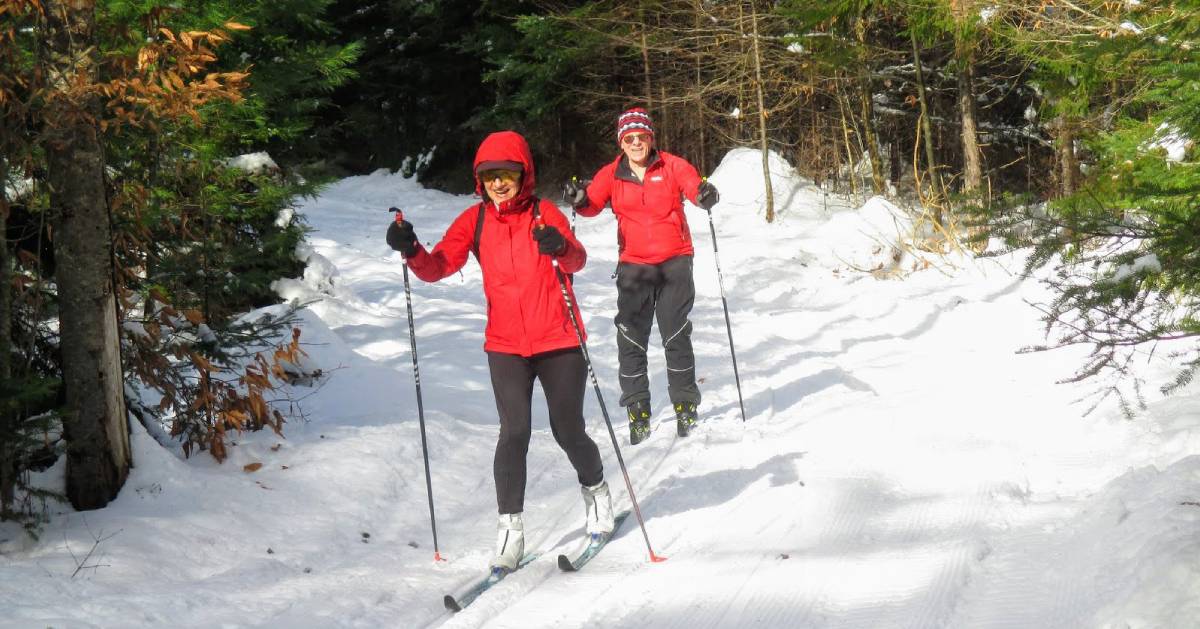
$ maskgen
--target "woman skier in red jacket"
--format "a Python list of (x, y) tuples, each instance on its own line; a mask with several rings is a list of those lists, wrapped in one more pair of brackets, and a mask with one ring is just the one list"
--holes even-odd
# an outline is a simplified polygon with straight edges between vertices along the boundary
[(527, 140), (513, 131), (492, 133), (481, 144), (473, 161), (477, 191), (484, 201), (461, 212), (432, 251), (427, 251), (416, 238), (413, 225), (407, 221), (393, 222), (388, 228), (387, 243), (402, 254), (416, 277), (432, 283), (460, 270), (473, 252), (481, 267), (488, 314), (484, 342), (501, 427), (493, 461), (499, 519), (496, 555), (491, 567), (514, 571), (525, 552), (522, 515), (526, 478), (526, 457), (531, 434), (531, 405), (534, 380), (540, 380), (546, 398), (553, 435), (575, 469), (585, 502), (587, 533), (611, 533), (613, 526), (611, 499), (597, 446), (586, 432), (583, 410), (587, 372), (584, 357), (570, 319), (550, 257), (556, 257), (564, 274), (582, 269), (587, 253), (571, 232), (564, 216), (553, 203), (534, 198), (535, 170)]
[(596, 216), (610, 203), (617, 218), (619, 259), (617, 270), (618, 308), (616, 323), (622, 406), (626, 406), (630, 425), (630, 442), (635, 445), (649, 436), (651, 410), (647, 361), (647, 347), (653, 318), (657, 320), (666, 358), (668, 392), (676, 414), (678, 436), (686, 436), (695, 423), (701, 398), (696, 380), (694, 355), (690, 338), (692, 327), (688, 318), (695, 296), (692, 265), (694, 251), (681, 197), (709, 210), (720, 198), (714, 185), (702, 180), (694, 167), (685, 159), (655, 148), (653, 122), (643, 108), (631, 108), (620, 114), (617, 124), (617, 140), (622, 152), (614, 161), (602, 167), (588, 183), (568, 183), (566, 196), (581, 216)]

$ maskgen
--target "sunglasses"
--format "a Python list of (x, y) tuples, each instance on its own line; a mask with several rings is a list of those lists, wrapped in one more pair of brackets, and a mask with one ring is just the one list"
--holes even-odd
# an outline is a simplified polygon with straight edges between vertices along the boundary
[(482, 182), (490, 182), (499, 179), (505, 182), (511, 183), (517, 181), (522, 174), (518, 171), (502, 169), (480, 171), (479, 176)]
[(639, 133), (635, 134), (631, 134), (625, 135), (622, 139), (622, 144), (630, 145), (635, 142), (648, 143), (652, 140), (653, 136), (649, 134), (644, 134)]

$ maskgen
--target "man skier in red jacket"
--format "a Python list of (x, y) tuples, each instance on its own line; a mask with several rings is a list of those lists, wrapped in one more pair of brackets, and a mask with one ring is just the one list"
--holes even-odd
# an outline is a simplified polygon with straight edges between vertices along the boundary
[[(531, 402), (534, 380), (539, 380), (545, 393), (553, 435), (576, 471), (585, 503), (587, 532), (607, 534), (613, 530), (614, 517), (598, 447), (586, 432), (583, 414), (587, 369), (550, 257), (556, 257), (564, 274), (582, 269), (587, 254), (570, 230), (566, 219), (553, 203), (534, 198), (535, 170), (527, 140), (513, 131), (491, 133), (479, 146), (474, 162), (477, 193), (485, 200), (461, 213), (432, 251), (427, 251), (416, 238), (411, 222), (392, 222), (387, 231), (387, 243), (403, 255), (415, 276), (432, 283), (459, 271), (473, 252), (481, 266), (488, 313), (484, 343), (501, 427), (493, 462), (499, 517), (497, 548), (491, 567), (514, 571), (524, 554), (523, 505), (526, 480), (526, 457), (531, 435)], [(573, 294), (576, 320), (582, 323)]]
[(582, 217), (596, 216), (610, 203), (617, 218), (619, 258), (617, 270), (618, 312), (616, 317), (621, 395), (620, 404), (627, 407), (631, 444), (639, 443), (649, 436), (652, 413), (647, 365), (647, 348), (653, 317), (657, 320), (666, 358), (669, 395), (676, 414), (678, 436), (686, 436), (696, 422), (700, 393), (696, 382), (695, 361), (690, 336), (692, 327), (688, 318), (695, 296), (692, 267), (693, 246), (681, 199), (683, 195), (699, 206), (709, 210), (720, 198), (714, 185), (702, 180), (694, 167), (685, 159), (655, 148), (653, 122), (643, 108), (630, 108), (618, 117), (616, 137), (622, 153), (612, 162), (601, 168), (586, 186), (572, 182), (565, 187), (568, 200)]

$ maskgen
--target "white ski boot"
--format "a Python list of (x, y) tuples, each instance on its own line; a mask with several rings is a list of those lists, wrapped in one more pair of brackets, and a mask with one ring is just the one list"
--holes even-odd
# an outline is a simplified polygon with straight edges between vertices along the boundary
[(508, 572), (516, 570), (524, 554), (524, 538), (522, 513), (514, 514), (499, 514), (496, 554), (489, 565), (494, 569), (501, 569)]
[(586, 519), (586, 526), (588, 534), (594, 537), (598, 535), (608, 536), (612, 534), (614, 527), (614, 516), (609, 489), (606, 480), (592, 487), (585, 486), (581, 487), (581, 492), (585, 503)]

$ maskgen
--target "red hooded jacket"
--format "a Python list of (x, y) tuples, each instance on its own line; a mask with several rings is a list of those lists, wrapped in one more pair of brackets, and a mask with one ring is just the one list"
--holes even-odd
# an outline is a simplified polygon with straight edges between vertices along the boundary
[(618, 222), (619, 261), (642, 264), (657, 264), (674, 257), (694, 254), (690, 231), (683, 209), (681, 194), (695, 203), (701, 179), (695, 168), (685, 159), (657, 149), (651, 156), (643, 181), (639, 181), (628, 165), (628, 158), (623, 154), (597, 172), (587, 188), (587, 206), (576, 211), (583, 216), (597, 216), (610, 202)]
[[(535, 220), (533, 214), (535, 171), (529, 146), (523, 136), (511, 131), (492, 133), (481, 143), (474, 160), (475, 167), (488, 161), (515, 162), (522, 166), (521, 188), (516, 197), (497, 205), (489, 199), (479, 178), (475, 176), (477, 193), (484, 197), (483, 227), (480, 233), (478, 257), (483, 276), (483, 285), (487, 303), (487, 320), (484, 351), (516, 354), (526, 357), (548, 351), (578, 346), (579, 342), (568, 315), (559, 283), (549, 257), (539, 253), (537, 243), (532, 237)], [(464, 265), (474, 245), (479, 206), (475, 205), (462, 212), (452, 223), (439, 243), (429, 252), (419, 245), (417, 253), (407, 261), (416, 277), (428, 282), (437, 281), (460, 270)], [(539, 199), (538, 208), (542, 222), (557, 228), (566, 240), (565, 251), (558, 256), (560, 268), (566, 274), (578, 272), (586, 262), (586, 251), (574, 236), (565, 217), (553, 203)], [(586, 339), (579, 311), (575, 304), (576, 318)], [(569, 279), (572, 305), (576, 302)]]

